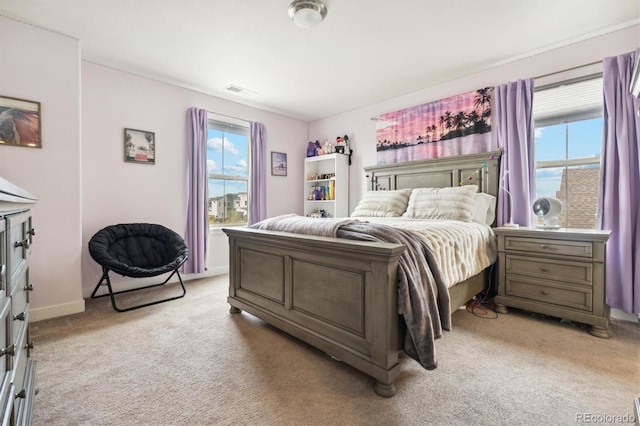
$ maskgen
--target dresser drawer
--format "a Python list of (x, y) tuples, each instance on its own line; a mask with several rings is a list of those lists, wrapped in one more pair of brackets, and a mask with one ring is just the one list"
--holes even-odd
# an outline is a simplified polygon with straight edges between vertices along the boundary
[(10, 280), (23, 263), (26, 263), (27, 257), (30, 253), (32, 240), (31, 221), (30, 213), (27, 212), (9, 216), (6, 218), (7, 226), (7, 277)]
[(507, 274), (514, 274), (540, 278), (547, 280), (559, 281), (591, 286), (593, 274), (593, 267), (592, 263), (565, 261), (542, 258), (511, 255), (506, 255), (506, 261), (505, 270)]
[(0, 310), (2, 325), (0, 325), (0, 350), (2, 354), (0, 357), (0, 411), (2, 414), (2, 425), (8, 425), (11, 417), (11, 410), (13, 403), (13, 388), (11, 382), (11, 372), (13, 357), (10, 351), (14, 350), (13, 343), (10, 333), (10, 299), (2, 297), (2, 307)]
[(5, 221), (3, 218), (0, 218), (0, 291), (7, 291), (7, 281), (8, 283), (7, 273), (8, 269), (6, 251), (6, 237), (7, 235)]
[(8, 293), (8, 288), (7, 271), (7, 267), (6, 263), (0, 262), (0, 296), (5, 298)]
[(17, 278), (10, 298), (11, 302), (11, 309), (12, 331), (13, 341), (15, 342), (20, 332), (22, 327), (26, 326), (28, 319), (28, 298), (27, 283), (29, 270), (25, 269)]
[(36, 375), (36, 361), (28, 359), (26, 364), (23, 387), (20, 392), (16, 391), (17, 397), (14, 402), (14, 408), (15, 416), (14, 420), (16, 425), (33, 425), (33, 413), (34, 397), (37, 392)]
[(12, 312), (14, 316), (19, 314), (25, 311), (27, 303), (29, 302), (29, 293), (28, 289), (29, 275), (29, 268), (26, 268), (21, 271), (19, 275), (15, 277), (14, 283), (12, 283), (10, 296), (12, 303)]
[(516, 276), (508, 275), (506, 279), (505, 292), (507, 296), (517, 297), (531, 300), (535, 300), (546, 303), (578, 309), (590, 312), (592, 311), (592, 293), (588, 287), (572, 287), (568, 285), (563, 285), (559, 283), (543, 282), (539, 282)]
[(14, 402), (14, 393), (15, 388), (11, 383), (9, 379), (9, 375), (7, 373), (2, 380), (2, 384), (0, 390), (0, 410), (2, 414), (2, 425), (7, 425), (11, 424), (12, 410)]
[(516, 251), (531, 252), (545, 254), (578, 257), (590, 259), (593, 257), (593, 246), (592, 242), (573, 241), (558, 240), (538, 238), (505, 237), (505, 250), (512, 251)]
[(10, 299), (2, 297), (1, 301), (0, 314), (0, 377), (4, 377), (8, 370), (12, 369), (12, 357), (9, 353), (13, 342), (13, 338), (11, 332), (11, 323), (12, 319), (10, 315)]
[(13, 340), (15, 347), (15, 352), (16, 356), (13, 360), (14, 363), (13, 368), (15, 368), (15, 362), (17, 362), (17, 356), (20, 349), (27, 342), (21, 343), (21, 340), (26, 339), (28, 332), (28, 326), (29, 316), (27, 311), (24, 316), (24, 320), (16, 319), (14, 314), (14, 317), (12, 327), (12, 332)]
[(15, 392), (18, 393), (22, 391), (24, 387), (24, 381), (28, 357), (27, 340), (28, 337), (27, 328), (26, 326), (21, 329), (21, 332), (15, 345), (15, 353), (13, 369), (11, 372), (12, 382), (15, 387)]

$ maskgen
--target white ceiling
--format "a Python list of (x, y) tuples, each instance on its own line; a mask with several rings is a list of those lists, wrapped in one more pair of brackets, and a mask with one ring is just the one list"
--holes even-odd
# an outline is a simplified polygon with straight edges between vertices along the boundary
[[(328, 10), (327, 19), (317, 27), (305, 30), (295, 26), (286, 13), (291, 0), (0, 0), (0, 14), (80, 39), (83, 60), (182, 86), (307, 121), (311, 121), (395, 97), (518, 59), (632, 25), (640, 23), (640, 0), (626, 0), (325, 0)], [(225, 89), (229, 85), (240, 86), (256, 93), (235, 94)]]

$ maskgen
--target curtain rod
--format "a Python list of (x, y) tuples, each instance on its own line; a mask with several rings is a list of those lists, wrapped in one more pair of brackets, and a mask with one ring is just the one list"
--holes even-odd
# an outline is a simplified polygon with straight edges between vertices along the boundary
[(241, 118), (227, 115), (207, 110), (208, 113), (216, 115), (223, 117), (229, 118), (245, 122), (250, 124), (251, 122), (251, 121)]
[(546, 74), (534, 77), (534, 79), (538, 79), (547, 77), (562, 73), (579, 69), (602, 63), (602, 61), (597, 61), (585, 64), (584, 64), (577, 66)]

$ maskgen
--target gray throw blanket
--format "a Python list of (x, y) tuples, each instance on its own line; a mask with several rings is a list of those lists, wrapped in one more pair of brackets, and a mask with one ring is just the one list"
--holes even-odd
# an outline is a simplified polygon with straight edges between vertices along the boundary
[(346, 224), (358, 222), (357, 220), (340, 218), (313, 218), (291, 214), (287, 214), (271, 218), (268, 218), (251, 226), (253, 228), (276, 231), (330, 237), (336, 237), (339, 227)]
[(442, 331), (451, 329), (450, 297), (431, 249), (419, 235), (411, 231), (380, 224), (369, 223), (351, 219), (318, 219), (292, 215), (284, 215), (264, 220), (250, 227), (254, 228), (343, 238), (363, 241), (397, 243), (408, 247), (399, 260), (398, 277), (398, 314), (402, 315), (407, 327), (404, 344), (404, 350), (406, 354), (417, 361), (426, 369), (433, 369), (437, 367), (435, 340), (442, 336)]

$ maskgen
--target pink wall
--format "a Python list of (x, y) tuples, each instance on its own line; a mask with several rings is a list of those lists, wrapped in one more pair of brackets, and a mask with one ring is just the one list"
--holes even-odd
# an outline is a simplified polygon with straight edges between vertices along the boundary
[[(30, 294), (30, 310), (48, 306), (52, 314), (83, 311), (84, 307), (81, 290), (81, 236), (80, 123), (80, 44), (77, 40), (0, 17), (0, 95), (41, 101), (42, 149), (0, 146), (0, 176), (35, 194), (40, 199), (32, 211), (36, 234), (32, 248), (30, 280), (36, 290)], [(37, 319), (37, 314), (32, 314), (32, 319)]]
[[(89, 63), (81, 62), (80, 41), (0, 16), (0, 95), (41, 101), (43, 149), (34, 149), (0, 146), (0, 176), (37, 195), (40, 202), (32, 209), (36, 232), (31, 261), (31, 280), (36, 290), (31, 296), (30, 312), (32, 321), (84, 311), (84, 301), (97, 282), (101, 269), (90, 259), (86, 246), (95, 231), (109, 224), (128, 221), (151, 221), (163, 223), (183, 234), (185, 227), (185, 157), (184, 144), (187, 107), (197, 106), (217, 113), (265, 123), (267, 131), (267, 151), (285, 152), (290, 156), (288, 177), (268, 177), (268, 214), (302, 213), (302, 202), (289, 194), (301, 194), (303, 167), (308, 131), (308, 123), (233, 102)], [(156, 131), (157, 159), (155, 166), (124, 163), (123, 131), (126, 127)], [(218, 231), (213, 233), (210, 246), (210, 271), (225, 271), (228, 260), (228, 244), (225, 235)]]
[[(196, 106), (217, 113), (247, 120), (264, 122), (267, 130), (267, 151), (287, 152), (289, 161), (289, 172), (287, 177), (268, 176), (267, 190), (269, 194), (267, 209), (269, 215), (303, 211), (300, 199), (288, 195), (302, 193), (302, 159), (306, 151), (307, 123), (211, 96), (82, 61), (82, 178), (83, 188), (82, 259), (83, 293), (88, 296), (100, 277), (100, 268), (90, 257), (86, 248), (88, 241), (96, 231), (110, 224), (130, 222), (149, 222), (162, 224), (183, 235), (186, 228), (186, 112), (189, 107)], [(123, 162), (123, 128), (130, 128), (153, 131), (156, 138), (156, 162), (154, 166)], [(219, 229), (210, 235), (209, 273), (227, 272), (228, 264), (228, 240)]]
[(587, 73), (602, 72), (601, 65), (590, 66), (586, 69), (557, 73), (564, 70), (602, 61), (603, 58), (628, 52), (638, 48), (640, 41), (640, 24), (631, 27), (543, 53), (534, 54), (526, 58), (504, 64), (499, 64), (488, 70), (462, 78), (426, 87), (431, 82), (425, 82), (425, 89), (348, 112), (310, 123), (309, 128), (310, 139), (317, 140), (334, 139), (338, 135), (349, 135), (354, 151), (353, 163), (350, 170), (350, 211), (353, 211), (366, 187), (363, 167), (376, 164), (375, 136), (375, 123), (370, 119), (381, 114), (425, 103), (488, 86), (493, 86), (520, 79), (536, 77), (536, 85), (560, 81)]

